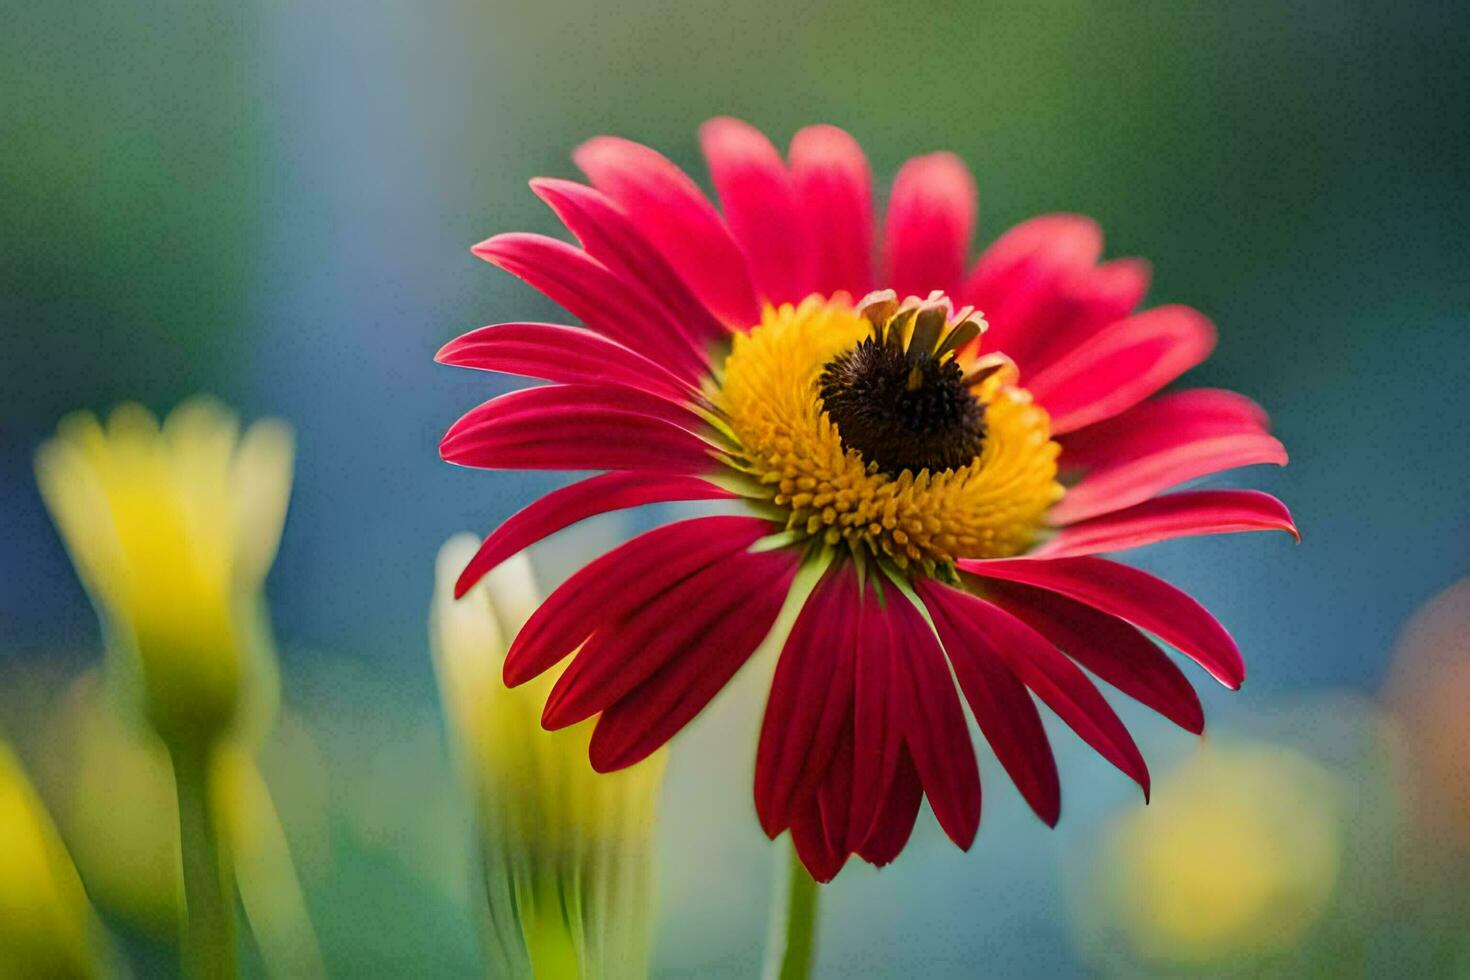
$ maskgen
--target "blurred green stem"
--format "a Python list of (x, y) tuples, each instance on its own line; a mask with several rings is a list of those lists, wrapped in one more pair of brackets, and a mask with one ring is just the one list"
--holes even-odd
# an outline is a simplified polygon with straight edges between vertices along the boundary
[(819, 888), (802, 863), (793, 846), (788, 845), (784, 872), (777, 872), (776, 899), (773, 907), (764, 980), (806, 980), (811, 974), (816, 952)]
[(177, 794), (184, 887), (181, 953), (185, 976), (193, 980), (232, 980), (236, 971), (235, 952), (234, 877), (227, 846), (222, 840), (213, 802), (215, 768), (213, 747), (207, 746), (171, 746), (170, 750)]

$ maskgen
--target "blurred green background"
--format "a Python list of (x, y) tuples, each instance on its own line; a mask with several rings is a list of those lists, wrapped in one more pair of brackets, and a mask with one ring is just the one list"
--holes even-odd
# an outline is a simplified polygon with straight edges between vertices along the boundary
[[(1211, 743), (1260, 738), (1312, 756), (1348, 789), (1337, 824), (1376, 843), (1343, 850), (1379, 863), (1340, 869), (1329, 902), (1285, 949), (1227, 967), (1249, 972), (1340, 971), (1319, 949), (1350, 944), (1369, 973), (1436, 954), (1446, 885), (1415, 884), (1416, 903), (1373, 877), (1395, 866), (1409, 802), (1395, 758), (1421, 754), (1382, 720), (1395, 643), (1412, 613), (1469, 571), (1470, 379), (1469, 17), (1463, 4), (1265, 3), (1098, 4), (562, 2), (54, 2), (11, 5), (0, 33), (0, 622), (1, 719), (52, 804), (67, 776), (46, 777), (45, 726), (68, 679), (99, 656), (96, 622), (35, 492), (30, 456), (66, 411), (136, 399), (160, 411), (202, 389), (254, 416), (284, 415), (299, 433), (296, 495), (269, 591), (285, 666), (287, 721), (272, 778), (330, 967), (338, 976), (473, 975), (478, 961), (423, 623), (436, 548), (455, 530), (487, 531), (560, 478), (460, 471), (438, 462), (436, 439), (459, 412), (510, 384), (433, 365), (441, 343), (486, 322), (563, 318), (546, 300), (470, 256), (467, 246), (497, 231), (556, 229), (524, 184), (533, 175), (574, 176), (569, 149), (603, 131), (654, 144), (703, 180), (693, 131), (709, 115), (738, 114), (783, 141), (810, 121), (842, 124), (865, 145), (881, 185), (908, 155), (946, 147), (968, 160), (979, 182), (982, 241), (1036, 212), (1080, 211), (1103, 223), (1110, 255), (1144, 255), (1156, 268), (1150, 302), (1188, 302), (1219, 324), (1219, 351), (1188, 380), (1240, 390), (1264, 402), (1294, 459), (1290, 468), (1239, 477), (1284, 498), (1305, 533), (1301, 547), (1253, 537), (1153, 546), (1138, 561), (1198, 595), (1234, 632), (1252, 667), (1245, 690), (1227, 698), (1196, 675), (1211, 713)], [(827, 900), (822, 974), (1056, 976), (1146, 968), (1079, 910), (1106, 825), (1139, 805), (1122, 778), (1059, 732), (1066, 812), (1056, 834), (1036, 823), (988, 756), (986, 820), (974, 851), (957, 856), (927, 817), (896, 868), (844, 872)], [(662, 824), (664, 911), (656, 960), (662, 976), (751, 976), (759, 963), (770, 863), (748, 797), (762, 680), (749, 670), (675, 748)], [(1123, 707), (1157, 773), (1201, 751), (1195, 740)], [(586, 538), (537, 556), (552, 581), (585, 558)], [(167, 950), (119, 919), (137, 961), (160, 968)], [(1470, 774), (1462, 757), (1444, 767), (1452, 804), (1470, 805)], [(1464, 631), (1440, 631), (1453, 656), (1466, 657)], [(607, 520), (591, 532), (608, 541), (632, 527)], [(1339, 739), (1322, 718), (1358, 725)]]

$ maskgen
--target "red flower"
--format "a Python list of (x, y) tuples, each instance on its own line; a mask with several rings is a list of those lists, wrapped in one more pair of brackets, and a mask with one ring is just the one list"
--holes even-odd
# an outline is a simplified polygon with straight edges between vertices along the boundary
[(459, 592), (528, 544), (593, 514), (665, 500), (737, 499), (748, 516), (713, 516), (661, 526), (595, 560), (553, 593), (513, 642), (504, 679), (516, 686), (575, 654), (549, 696), (542, 721), (553, 730), (600, 714), (589, 754), (599, 771), (630, 766), (664, 744), (703, 708), (763, 642), (781, 646), (757, 754), (755, 804), (770, 836), (788, 830), (813, 877), (828, 881), (852, 853), (883, 865), (904, 847), (925, 794), (947, 835), (967, 848), (979, 826), (980, 780), (958, 691), (1026, 801), (1049, 824), (1059, 817), (1058, 773), (1031, 692), (1147, 793), (1149, 773), (1134, 741), (1080, 666), (1195, 733), (1204, 726), (1199, 700), (1180, 670), (1142, 631), (1156, 634), (1233, 689), (1245, 671), (1230, 635), (1194, 600), (1150, 574), (1094, 556), (1183, 535), (1294, 528), (1282, 503), (1243, 489), (1160, 492), (1229, 467), (1287, 461), (1257, 405), (1228, 391), (1194, 390), (1152, 397), (1211, 352), (1215, 332), (1203, 315), (1178, 305), (1137, 312), (1150, 274), (1141, 260), (1099, 262), (1101, 233), (1087, 218), (1040, 216), (1006, 232), (965, 272), (977, 204), (969, 171), (949, 153), (907, 162), (893, 186), (876, 267), (869, 165), (847, 133), (821, 125), (797, 133), (785, 161), (761, 133), (734, 119), (712, 119), (700, 132), (723, 216), (684, 173), (653, 150), (618, 138), (594, 138), (574, 154), (592, 186), (545, 178), (531, 182), (582, 246), (533, 234), (499, 234), (474, 252), (534, 285), (585, 325), (497, 324), (446, 345), (439, 361), (553, 382), (489, 400), (455, 423), (440, 445), (445, 460), (474, 467), (609, 471), (552, 493), (512, 517), (487, 539), (459, 581)]

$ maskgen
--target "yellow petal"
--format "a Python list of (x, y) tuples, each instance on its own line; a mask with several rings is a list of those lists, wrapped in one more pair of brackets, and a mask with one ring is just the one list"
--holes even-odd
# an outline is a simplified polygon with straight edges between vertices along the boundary
[(73, 864), (43, 807), (8, 746), (0, 742), (0, 841), (4, 842), (0, 849), (0, 977), (94, 977), (102, 974), (103, 944), (99, 927)]

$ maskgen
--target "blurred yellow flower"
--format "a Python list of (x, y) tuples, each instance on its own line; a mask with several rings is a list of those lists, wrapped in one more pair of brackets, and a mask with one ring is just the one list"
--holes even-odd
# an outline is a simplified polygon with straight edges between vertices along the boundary
[(553, 672), (514, 690), (506, 689), (500, 675), (507, 644), (541, 601), (526, 557), (508, 560), (457, 602), (453, 597), (454, 582), (479, 545), (474, 536), (460, 535), (447, 542), (439, 553), (431, 615), (431, 640), (439, 682), (456, 749), (476, 807), (488, 904), (487, 938), (493, 976), (645, 977), (653, 916), (652, 831), (665, 759), (663, 751), (630, 769), (604, 775), (592, 771), (586, 754), (594, 720), (551, 733), (540, 727), (541, 707), (555, 678)]
[(88, 977), (101, 976), (104, 947), (100, 931), (80, 879), (58, 835), (9, 747), (0, 741), (0, 845), (0, 978)]
[(1138, 959), (1171, 969), (1195, 968), (1290, 947), (1322, 916), (1337, 883), (1342, 847), (1341, 791), (1336, 780), (1316, 762), (1296, 752), (1262, 742), (1206, 746), (1159, 785), (1153, 805), (1130, 811), (1115, 822), (1100, 859), (1098, 885), (1089, 911), (1111, 932), (1120, 933)]
[(107, 696), (97, 671), (89, 671), (76, 678), (52, 704), (36, 748), (35, 778), (52, 806), (59, 827), (98, 907), (157, 938), (170, 938), (178, 927), (179, 827), (168, 755), (160, 741), (136, 719), (124, 719)]
[(143, 710), (151, 724), (169, 744), (206, 744), (245, 719), (266, 716), (277, 695), (277, 683), (260, 591), (277, 549), (290, 490), (293, 446), (288, 427), (277, 421), (257, 422), (241, 436), (237, 419), (215, 401), (199, 398), (179, 406), (162, 425), (142, 407), (128, 403), (115, 409), (105, 427), (90, 413), (78, 413), (61, 421), (56, 436), (37, 451), (36, 470), (41, 493), (107, 629), (109, 646), (124, 666), (122, 681), (140, 686)]
[[(242, 434), (236, 417), (213, 400), (198, 397), (178, 407), (162, 424), (137, 404), (115, 408), (105, 427), (87, 412), (67, 417), (36, 455), (39, 488), (104, 625), (114, 683), (166, 746), (174, 784), (177, 821), (167, 839), (171, 854), (180, 854), (183, 885), (182, 952), (185, 974), (196, 977), (231, 977), (237, 969), (235, 910), (237, 890), (268, 964), (290, 963), (294, 975), (320, 973), (315, 944), (274, 806), (252, 756), (273, 718), (280, 687), (263, 598), (263, 582), (276, 553), (290, 493), (293, 446), (288, 428), (278, 421), (257, 422)], [(130, 760), (133, 774), (145, 774), (158, 757), (144, 737)]]
[[(100, 908), (152, 936), (167, 939), (179, 926), (180, 828), (168, 753), (158, 738), (138, 721), (117, 712), (95, 671), (80, 675), (52, 706), (37, 747), (37, 781), (53, 804), (54, 813), (93, 899)], [(215, 753), (214, 809), (237, 867), (237, 892), (261, 955), (273, 976), (320, 977), (323, 971), (294, 864), (274, 800), (254, 759), (234, 742), (226, 742)], [(268, 746), (277, 753), (289, 753), (311, 766), (315, 749), (308, 735), (297, 725), (273, 732)]]

